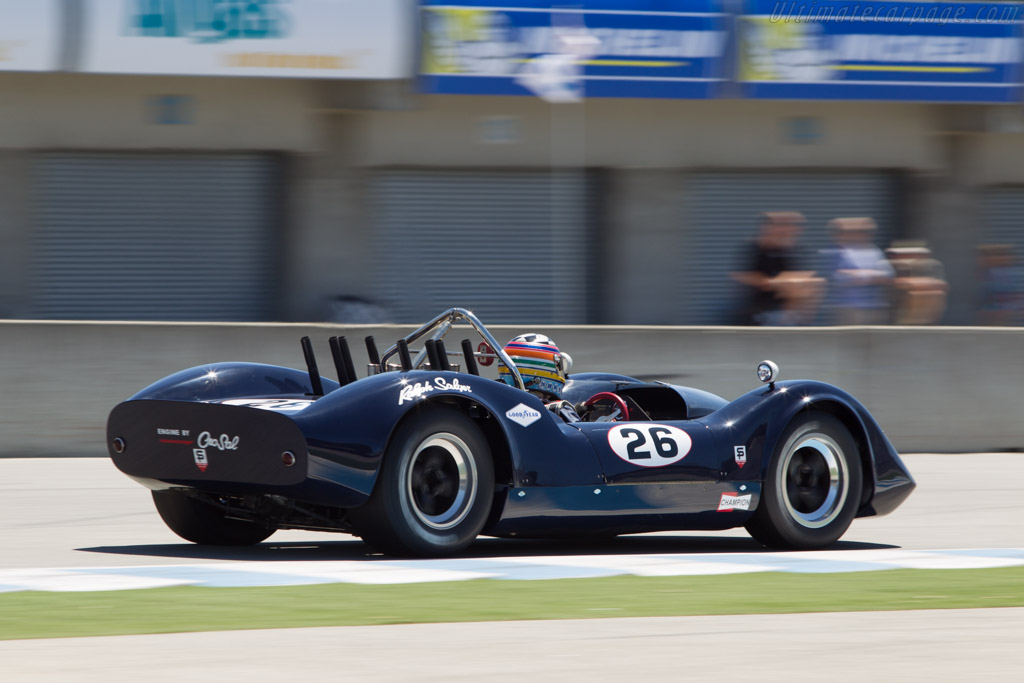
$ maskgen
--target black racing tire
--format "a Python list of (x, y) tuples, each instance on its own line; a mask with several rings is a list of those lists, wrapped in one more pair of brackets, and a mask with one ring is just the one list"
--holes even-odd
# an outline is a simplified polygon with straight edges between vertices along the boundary
[(469, 546), (481, 531), (490, 513), (494, 492), (494, 468), (487, 439), (473, 420), (458, 410), (445, 406), (431, 406), (403, 421), (394, 434), (385, 454), (374, 490), (365, 504), (350, 511), (356, 534), (377, 551), (398, 556), (439, 557), (460, 552)]
[(862, 467), (857, 445), (851, 433), (839, 419), (824, 412), (807, 412), (797, 416), (782, 434), (768, 467), (760, 501), (746, 528), (754, 539), (768, 547), (791, 550), (808, 550), (824, 548), (835, 542), (846, 532), (857, 512), (862, 490)]
[(246, 546), (258, 544), (274, 533), (275, 529), (255, 522), (228, 518), (224, 511), (180, 491), (172, 490), (152, 490), (152, 496), (157, 510), (163, 520), (172, 531), (184, 539), (202, 545), (233, 546)]

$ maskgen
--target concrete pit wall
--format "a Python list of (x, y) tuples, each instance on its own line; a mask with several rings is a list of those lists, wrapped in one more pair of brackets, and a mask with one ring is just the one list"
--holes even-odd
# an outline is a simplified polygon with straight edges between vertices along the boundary
[[(781, 329), (650, 327), (547, 327), (542, 329), (575, 358), (575, 371), (606, 370), (703, 388), (731, 399), (757, 386), (753, 369), (761, 359), (773, 359), (780, 365), (782, 378), (811, 378), (833, 383), (852, 393), (874, 414), (898, 449), (904, 452), (958, 452), (1024, 449), (1024, 358), (1024, 329), (932, 328), (831, 328)], [(304, 367), (298, 339), (305, 334), (313, 337), (323, 375), (334, 376), (326, 339), (335, 333), (348, 335), (359, 368), (366, 367), (362, 338), (373, 333), (382, 348), (411, 329), (404, 327), (268, 324), (169, 324), (0, 321), (0, 376), (4, 389), (0, 403), (0, 456), (105, 456), (105, 421), (111, 407), (143, 387), (179, 369), (216, 361), (238, 360)], [(500, 342), (526, 330), (502, 325), (491, 330)], [(457, 329), (449, 336), (451, 350), (470, 333)]]

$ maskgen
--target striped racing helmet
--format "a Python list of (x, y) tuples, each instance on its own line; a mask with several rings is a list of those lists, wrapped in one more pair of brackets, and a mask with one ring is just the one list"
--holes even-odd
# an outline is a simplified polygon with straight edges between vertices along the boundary
[[(506, 344), (504, 350), (511, 358), (517, 367), (524, 382), (526, 390), (537, 393), (551, 400), (559, 400), (572, 362), (571, 357), (561, 352), (553, 340), (543, 334), (529, 333), (517, 336)], [(499, 366), (499, 379), (512, 386), (515, 386), (514, 378), (507, 368)]]

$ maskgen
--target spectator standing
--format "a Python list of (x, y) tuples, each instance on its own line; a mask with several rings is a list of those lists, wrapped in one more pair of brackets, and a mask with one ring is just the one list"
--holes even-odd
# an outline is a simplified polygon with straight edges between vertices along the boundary
[(882, 252), (873, 242), (876, 225), (872, 218), (838, 218), (830, 222), (837, 247), (833, 253), (833, 263), (830, 276), (831, 300), (836, 316), (836, 322), (841, 325), (876, 325), (888, 322), (889, 293), (888, 289), (893, 279), (893, 269)]
[(979, 246), (978, 256), (981, 297), (979, 309), (979, 320), (980, 324), (1001, 326), (1021, 324), (1024, 320), (1024, 273), (1017, 261), (1012, 246), (1004, 244), (988, 244)]
[(732, 278), (746, 286), (745, 301), (741, 313), (740, 323), (754, 325), (793, 325), (807, 322), (813, 317), (822, 292), (822, 279), (814, 277), (813, 271), (796, 271), (794, 253), (796, 241), (804, 221), (802, 214), (795, 212), (767, 212), (762, 214), (759, 234), (744, 256), (745, 270), (732, 273)]
[(948, 288), (943, 267), (924, 243), (895, 244), (885, 252), (894, 271), (892, 290), (892, 323), (900, 325), (935, 325), (942, 319), (946, 306)]

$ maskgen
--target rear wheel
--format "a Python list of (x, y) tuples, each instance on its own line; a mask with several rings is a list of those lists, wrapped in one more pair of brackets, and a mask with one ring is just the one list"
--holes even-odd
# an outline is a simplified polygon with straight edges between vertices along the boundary
[(185, 540), (204, 545), (245, 546), (260, 543), (274, 533), (275, 529), (254, 522), (228, 518), (224, 510), (220, 509), (177, 490), (160, 490), (151, 492), (158, 513), (170, 529)]
[(486, 438), (471, 418), (452, 408), (435, 406), (403, 422), (393, 437), (384, 458), (375, 488), (366, 504), (352, 510), (352, 519), (357, 532), (369, 545), (382, 552), (399, 555), (442, 556), (458, 552), (469, 546), (483, 528), (491, 508), (494, 484), (493, 464)]
[(862, 487), (861, 465), (856, 443), (849, 431), (841, 421), (828, 413), (810, 412), (796, 417), (781, 437), (769, 467), (760, 503), (746, 528), (755, 539), (766, 546), (797, 550), (822, 548), (838, 540), (849, 527), (858, 509)]

